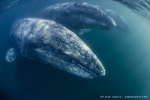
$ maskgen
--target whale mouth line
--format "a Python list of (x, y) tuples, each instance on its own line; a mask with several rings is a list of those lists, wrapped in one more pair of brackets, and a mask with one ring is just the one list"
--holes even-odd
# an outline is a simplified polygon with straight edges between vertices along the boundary
[[(57, 51), (57, 57), (60, 59), (64, 60), (66, 62), (71, 63), (69, 64), (74, 65), (80, 69), (78, 70), (82, 70), (85, 72), (83, 73), (88, 73), (91, 77), (95, 77), (99, 75), (97, 75), (93, 72), (85, 65), (84, 65), (80, 62), (76, 60), (68, 55), (64, 53)], [(55, 51), (56, 51), (56, 50), (55, 49)], [(58, 52), (59, 52), (59, 53), (58, 54)]]
[(91, 77), (96, 77), (97, 75), (91, 71), (87, 69), (83, 66), (81, 64), (77, 63), (74, 61), (73, 60), (73, 64), (74, 64), (79, 67), (79, 68), (83, 70), (89, 74), (90, 74)]
[(35, 48), (38, 49), (39, 49), (43, 51), (44, 52), (46, 52), (46, 54), (49, 54), (56, 57), (57, 58), (67, 63), (72, 66), (73, 66), (78, 69), (78, 71), (82, 73), (83, 74), (87, 74), (89, 75), (85, 77), (87, 77), (94, 78), (92, 77), (97, 77), (98, 75), (92, 71), (89, 67), (90, 66), (87, 66), (83, 64), (81, 64), (83, 63), (76, 60), (76, 59), (66, 54), (61, 51), (55, 49), (51, 47), (49, 48), (44, 48), (46, 49), (42, 48), (43, 49), (39, 48)]

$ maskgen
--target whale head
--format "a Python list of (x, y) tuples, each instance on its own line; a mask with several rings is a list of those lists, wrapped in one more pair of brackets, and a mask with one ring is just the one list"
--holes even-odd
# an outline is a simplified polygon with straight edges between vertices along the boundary
[(74, 3), (74, 8), (77, 8), (74, 10), (78, 9), (77, 14), (78, 12), (77, 17), (78, 15), (80, 19), (81, 18), (82, 21), (88, 25), (86, 27), (100, 28), (106, 30), (108, 30), (116, 26), (116, 24), (114, 20), (107, 14), (101, 9), (95, 6), (84, 2), (85, 3)]
[(19, 51), (21, 55), (27, 58), (36, 60), (52, 66), (56, 68), (67, 72), (81, 77), (87, 78), (91, 78), (105, 75), (105, 70), (103, 66), (99, 60), (96, 56), (86, 44), (75, 34), (63, 26), (53, 21), (33, 18), (24, 18), (26, 19), (21, 19), (19, 20), (13, 25), (11, 33), (11, 37)]

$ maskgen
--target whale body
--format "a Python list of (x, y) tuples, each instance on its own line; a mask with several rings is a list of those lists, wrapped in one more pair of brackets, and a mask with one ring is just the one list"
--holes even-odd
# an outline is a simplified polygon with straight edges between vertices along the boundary
[[(88, 46), (74, 33), (69, 30), (65, 27), (51, 20), (47, 20), (32, 18), (24, 18), (26, 19), (21, 19), (14, 23), (12, 27), (11, 33), (10, 36), (15, 46), (16, 51), (22, 56), (30, 59), (39, 61), (52, 66), (56, 68), (73, 74), (82, 77), (87, 78), (91, 78), (105, 75), (105, 70), (102, 64)], [(12, 49), (11, 52), (12, 54)]]
[(107, 14), (100, 9), (90, 4), (86, 3), (74, 3), (70, 2), (72, 3), (66, 3), (58, 4), (48, 7), (37, 14), (38, 19), (39, 18), (53, 20), (61, 24), (69, 29), (73, 29), (90, 28), (99, 28), (104, 30), (108, 30), (116, 26), (116, 24), (114, 20)]

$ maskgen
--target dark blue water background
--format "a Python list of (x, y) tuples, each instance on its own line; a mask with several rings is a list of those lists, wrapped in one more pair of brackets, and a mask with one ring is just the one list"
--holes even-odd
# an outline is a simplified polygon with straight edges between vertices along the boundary
[[(7, 5), (10, 5), (13, 0), (0, 0), (0, 6), (1, 10), (0, 11), (0, 99), (13, 100), (104, 100), (99, 98), (102, 96), (129, 96), (127, 95), (134, 96), (150, 96), (150, 39), (150, 25), (143, 21), (142, 18), (132, 12), (132, 11), (118, 3), (107, 0), (53, 0), (30, 0), (18, 1), (19, 3), (4, 9)], [(17, 58), (14, 62), (10, 63), (5, 61), (5, 55), (7, 51), (12, 45), (9, 36), (10, 30), (13, 23), (20, 18), (33, 17), (41, 10), (48, 6), (66, 2), (85, 2), (90, 3), (94, 5), (99, 5), (111, 9), (121, 15), (125, 18), (131, 30), (131, 33), (126, 33), (119, 30), (115, 28), (109, 31), (105, 31), (97, 29), (93, 29), (93, 30), (83, 35), (78, 35), (92, 50), (97, 56), (100, 60), (104, 66), (106, 70), (106, 74), (104, 77), (100, 77), (93, 79), (84, 79), (58, 70), (48, 65), (21, 57)], [(124, 100), (130, 100), (129, 98)], [(143, 99), (137, 99), (140, 100), (145, 100)]]

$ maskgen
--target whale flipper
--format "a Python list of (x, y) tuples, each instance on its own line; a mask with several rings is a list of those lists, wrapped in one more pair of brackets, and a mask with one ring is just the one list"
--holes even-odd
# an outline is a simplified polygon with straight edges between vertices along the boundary
[(16, 58), (16, 52), (15, 48), (10, 48), (7, 52), (5, 58), (6, 61), (9, 62), (13, 62)]

